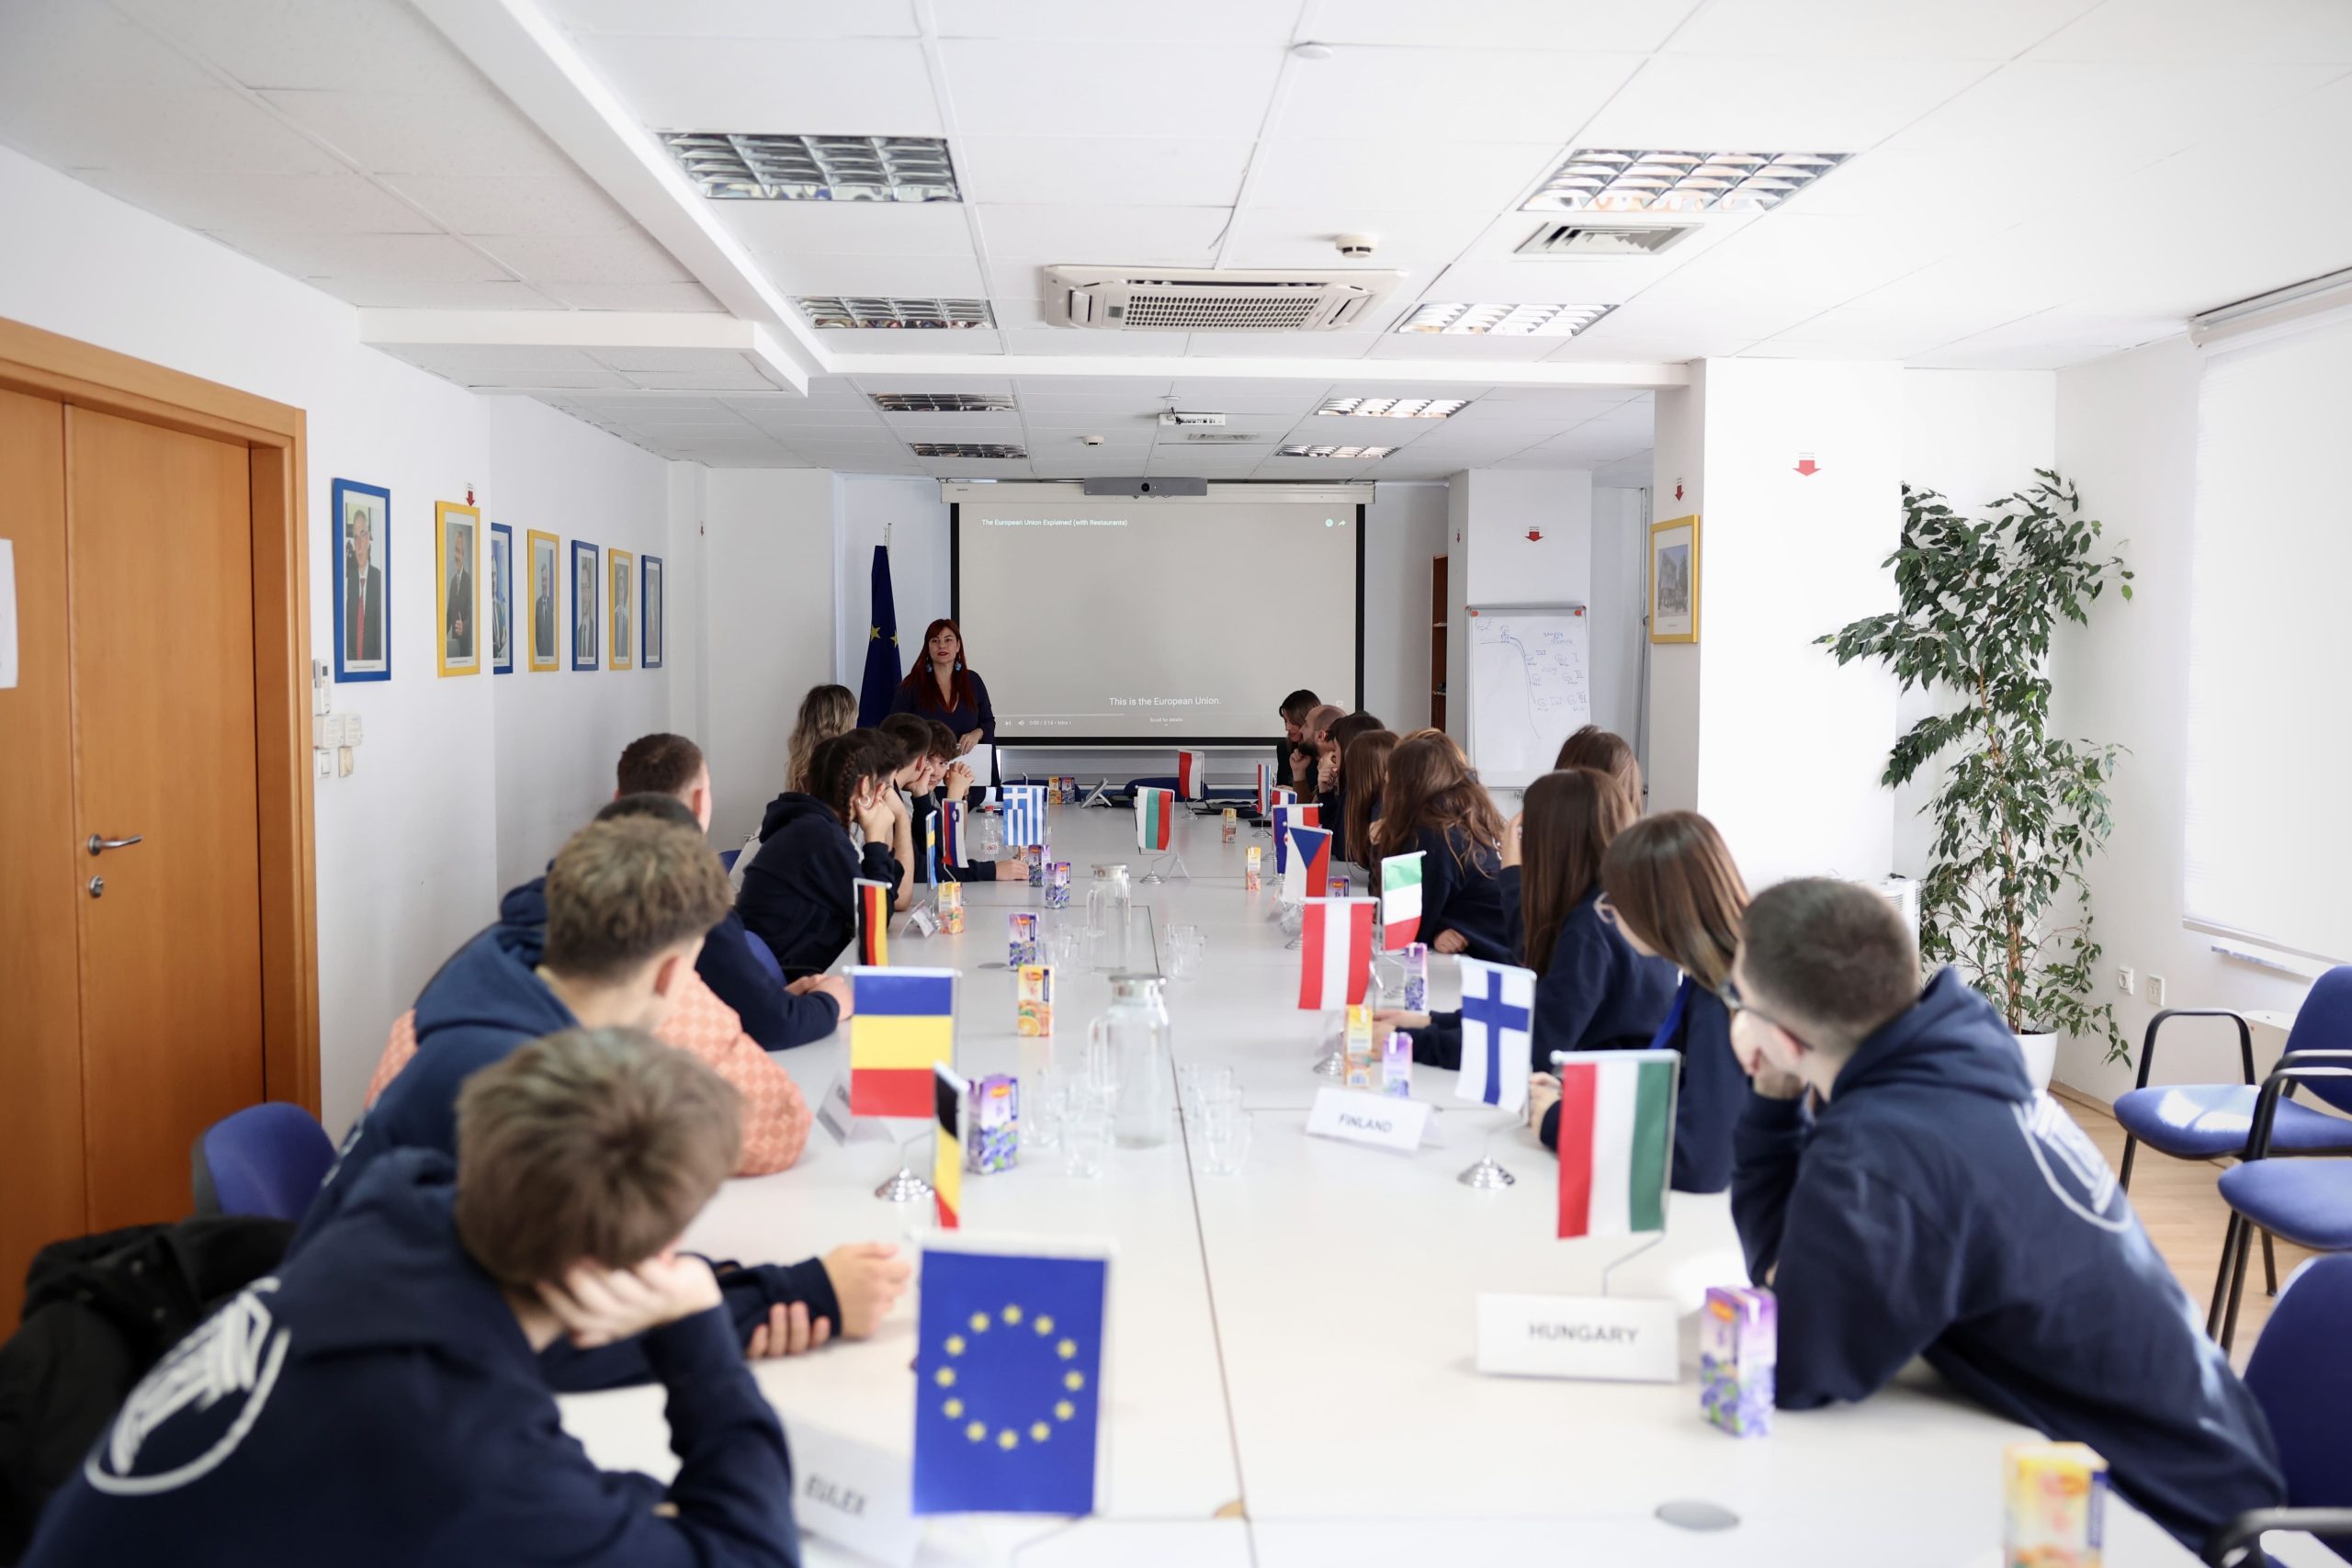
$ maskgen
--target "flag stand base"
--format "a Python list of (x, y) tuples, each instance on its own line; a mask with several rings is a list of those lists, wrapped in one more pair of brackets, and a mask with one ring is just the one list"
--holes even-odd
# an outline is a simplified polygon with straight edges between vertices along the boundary
[(902, 1166), (900, 1169), (877, 1187), (873, 1193), (876, 1198), (896, 1203), (914, 1202), (933, 1197), (934, 1190), (929, 1181)]
[[(1339, 1021), (1335, 1028), (1331, 1021), (1335, 1015), (1328, 1012), (1322, 1015), (1325, 1021), (1327, 1047), (1317, 1058), (1312, 1069), (1315, 1076), (1335, 1078), (1344, 1077), (1347, 1064), (1346, 1054), (1347, 1039), (1344, 1010), (1335, 1016)], [(1296, 945), (1299, 939), (1294, 937), (1292, 945)]]
[(1456, 1179), (1459, 1183), (1476, 1190), (1498, 1190), (1515, 1185), (1516, 1179), (1509, 1170), (1494, 1161), (1490, 1156), (1482, 1156), (1478, 1161), (1460, 1173)]
[(1081, 807), (1108, 807), (1112, 804), (1108, 798), (1109, 782), (1106, 777), (1093, 788), (1079, 804)]
[[(1193, 878), (1180, 853), (1171, 852), (1155, 860), (1148, 870), (1139, 880), (1143, 884), (1161, 884), (1177, 877), (1189, 883)], [(1169, 868), (1165, 875), (1162, 871), (1163, 867)]]

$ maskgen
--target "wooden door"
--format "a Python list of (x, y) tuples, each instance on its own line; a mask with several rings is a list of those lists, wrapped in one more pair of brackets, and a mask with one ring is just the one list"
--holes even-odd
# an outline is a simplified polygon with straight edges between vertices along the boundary
[[(75, 407), (65, 412), (75, 793), (74, 840), (140, 838), (141, 842), (78, 860), (84, 1122), (89, 1229), (181, 1218), (190, 1212), (189, 1145), (206, 1124), (265, 1098), (256, 779), (253, 527), (247, 447)], [(102, 897), (87, 893), (91, 875), (105, 878)]]

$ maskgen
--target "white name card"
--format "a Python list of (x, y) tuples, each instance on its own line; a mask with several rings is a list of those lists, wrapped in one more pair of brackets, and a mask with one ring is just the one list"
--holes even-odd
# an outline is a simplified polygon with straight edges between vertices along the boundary
[(1355, 1090), (1327, 1088), (1318, 1089), (1306, 1130), (1311, 1134), (1408, 1152), (1418, 1148), (1432, 1108), (1424, 1102)]
[(910, 915), (908, 924), (908, 934), (928, 937), (935, 933), (939, 928), (938, 919), (929, 906), (919, 906)]
[(796, 1475), (795, 1515), (802, 1529), (892, 1568), (910, 1568), (921, 1541), (922, 1527), (911, 1512), (910, 1457), (797, 1421), (789, 1436)]
[(872, 1118), (857, 1118), (851, 1110), (849, 1073), (845, 1070), (837, 1076), (824, 1095), (816, 1112), (816, 1121), (842, 1145), (870, 1135), (888, 1136), (887, 1130), (876, 1127)]
[(1655, 1299), (1481, 1294), (1478, 1298), (1477, 1370), (1487, 1374), (1610, 1381), (1677, 1382), (1680, 1369), (1679, 1320), (1673, 1302)]

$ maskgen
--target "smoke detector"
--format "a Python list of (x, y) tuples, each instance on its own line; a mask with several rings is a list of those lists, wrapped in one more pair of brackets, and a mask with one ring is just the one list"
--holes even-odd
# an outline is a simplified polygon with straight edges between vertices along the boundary
[(1357, 324), (1402, 280), (1403, 273), (1392, 270), (1292, 271), (1269, 269), (1198, 270), (1059, 265), (1046, 267), (1043, 290), (1048, 321), (1055, 325), (1109, 331), (1255, 332), (1332, 331)]

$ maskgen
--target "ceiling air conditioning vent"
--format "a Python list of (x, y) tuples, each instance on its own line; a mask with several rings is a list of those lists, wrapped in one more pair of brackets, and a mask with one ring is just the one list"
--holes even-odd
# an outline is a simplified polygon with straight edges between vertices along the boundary
[(1230, 332), (1332, 331), (1357, 324), (1403, 278), (1401, 272), (1374, 270), (1295, 272), (1266, 270), (1197, 271), (1052, 265), (1045, 269), (1047, 312), (1051, 324), (1114, 331)]
[(1516, 249), (1519, 254), (1565, 255), (1600, 258), (1625, 258), (1657, 254), (1675, 245), (1702, 225), (1696, 221), (1605, 222), (1588, 219), (1545, 223)]
[(1187, 430), (1181, 438), (1183, 444), (1225, 445), (1238, 445), (1272, 442), (1270, 436), (1241, 432), (1227, 432)]

